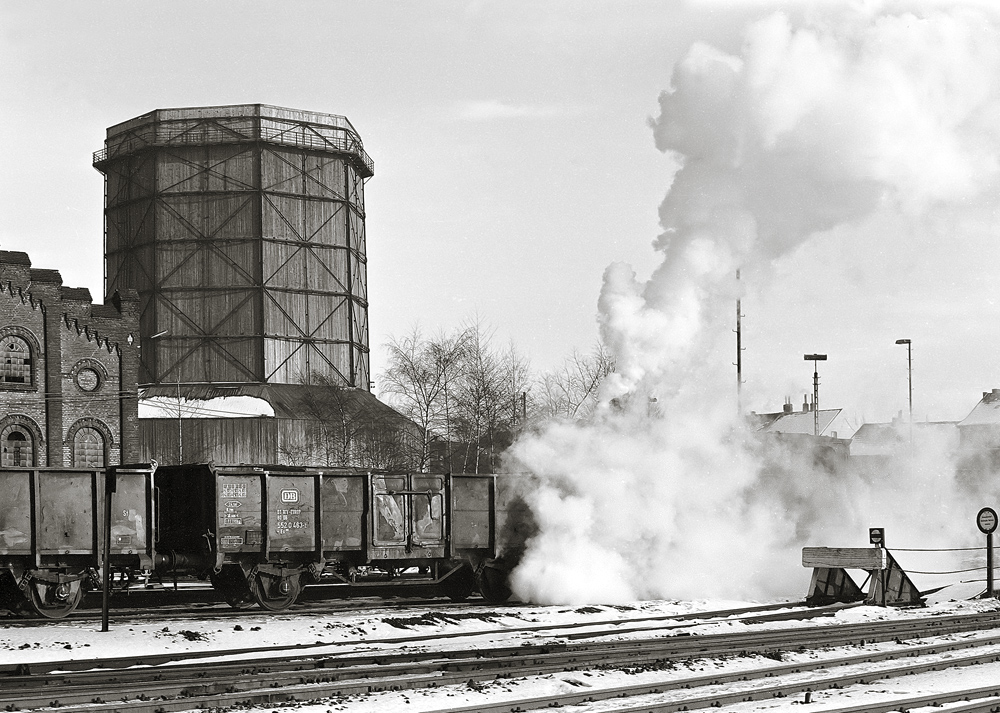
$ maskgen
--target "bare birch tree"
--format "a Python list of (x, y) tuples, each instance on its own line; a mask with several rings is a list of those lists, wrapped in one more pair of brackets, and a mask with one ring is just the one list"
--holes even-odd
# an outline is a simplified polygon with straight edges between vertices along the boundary
[(425, 338), (417, 326), (409, 334), (391, 341), (388, 347), (389, 364), (381, 376), (381, 393), (386, 394), (394, 407), (418, 425), (422, 435), (417, 458), (421, 470), (427, 471), (431, 461), (432, 444), (441, 439), (448, 440), (450, 431), (450, 379), (454, 379), (458, 371), (458, 366), (467, 348), (468, 336), (464, 330), (438, 336), (432, 339)]

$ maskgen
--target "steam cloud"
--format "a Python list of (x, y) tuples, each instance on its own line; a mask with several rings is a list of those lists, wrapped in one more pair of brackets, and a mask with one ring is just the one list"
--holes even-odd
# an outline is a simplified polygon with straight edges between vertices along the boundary
[[(764, 458), (736, 417), (731, 328), (740, 284), (766, 285), (772, 264), (821, 232), (859, 222), (876, 210), (894, 210), (916, 219), (941, 205), (956, 210), (997, 193), (1000, 147), (1000, 35), (996, 18), (974, 8), (889, 10), (869, 4), (853, 8), (828, 8), (795, 23), (782, 11), (749, 25), (739, 57), (696, 43), (675, 67), (670, 89), (660, 96), (660, 117), (650, 122), (658, 149), (675, 154), (681, 165), (659, 211), (664, 231), (654, 243), (664, 258), (647, 282), (640, 282), (631, 268), (619, 263), (606, 269), (599, 307), (602, 336), (617, 359), (617, 373), (605, 382), (598, 416), (587, 424), (553, 423), (514, 444), (512, 469), (531, 472), (536, 484), (527, 497), (540, 527), (512, 579), (516, 595), (535, 601), (568, 603), (625, 601), (644, 598), (803, 595), (809, 577), (799, 564), (799, 548), (807, 544), (849, 545), (867, 525), (880, 524), (928, 545), (955, 546), (956, 535), (936, 526), (968, 515), (945, 444), (920, 443), (915, 458), (893, 462), (873, 480), (854, 473), (829, 473), (793, 452)], [(930, 510), (918, 501), (926, 484), (939, 494)], [(886, 512), (922, 514), (885, 523)]]

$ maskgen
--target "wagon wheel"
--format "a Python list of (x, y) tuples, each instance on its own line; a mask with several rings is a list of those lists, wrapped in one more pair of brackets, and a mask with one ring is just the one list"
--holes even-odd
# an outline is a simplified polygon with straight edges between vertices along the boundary
[(294, 604), (301, 592), (300, 575), (297, 573), (290, 576), (275, 576), (254, 571), (249, 580), (250, 588), (254, 598), (262, 608), (271, 611), (280, 611), (286, 609)]
[(248, 608), (253, 602), (253, 595), (241, 569), (237, 567), (226, 567), (220, 572), (210, 574), (210, 580), (214, 589), (219, 592), (227, 603), (236, 610)]
[(453, 601), (457, 602), (466, 600), (475, 590), (476, 586), (476, 579), (475, 574), (470, 566), (462, 564), (457, 571), (453, 571), (444, 581), (446, 596)]
[(83, 592), (80, 579), (68, 582), (55, 583), (34, 579), (28, 585), (28, 597), (33, 610), (45, 618), (56, 619), (64, 618), (76, 608), (82, 599)]
[(483, 565), (476, 571), (476, 580), (480, 593), (486, 601), (495, 604), (506, 602), (512, 594), (506, 575), (503, 571), (494, 567)]

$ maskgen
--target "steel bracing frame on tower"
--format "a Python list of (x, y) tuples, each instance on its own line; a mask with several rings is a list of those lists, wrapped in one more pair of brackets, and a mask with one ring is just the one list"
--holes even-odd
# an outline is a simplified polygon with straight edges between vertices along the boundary
[(106, 176), (106, 289), (135, 288), (140, 294), (144, 383), (256, 382), (261, 383), (341, 383), (367, 389), (369, 380), (364, 184), (374, 167), (346, 118), (258, 105), (156, 111), (109, 129), (105, 149), (94, 156), (94, 164)]

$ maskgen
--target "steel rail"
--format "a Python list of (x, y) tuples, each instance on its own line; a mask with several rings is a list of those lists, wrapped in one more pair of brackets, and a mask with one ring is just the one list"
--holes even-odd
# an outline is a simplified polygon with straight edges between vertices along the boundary
[[(167, 711), (189, 709), (196, 703), (202, 707), (254, 703), (273, 703), (288, 700), (300, 701), (385, 690), (455, 684), (475, 680), (493, 680), (498, 671), (480, 671), (471, 677), (468, 672), (454, 670), (445, 662), (426, 662), (420, 666), (398, 662), (390, 666), (360, 667), (340, 672), (354, 678), (332, 681), (340, 676), (294, 670), (292, 684), (285, 674), (247, 668), (235, 672), (254, 677), (252, 681), (232, 678), (234, 671), (213, 671), (220, 680), (205, 680), (204, 671), (193, 679), (189, 670), (184, 679), (154, 684), (155, 701), (128, 699), (136, 681), (112, 685), (91, 685), (69, 691), (59, 686), (46, 685), (40, 690), (11, 692), (21, 710), (37, 708), (82, 705), (92, 711), (121, 710), (122, 703), (105, 703), (108, 697), (122, 696), (129, 711)], [(1000, 633), (987, 637), (861, 654), (817, 661), (728, 672), (570, 694), (565, 694), (447, 710), (493, 713), (660, 693), (672, 689), (694, 689), (731, 682), (778, 677), (818, 669), (840, 668), (879, 661), (928, 656), (958, 649), (999, 645)], [(906, 665), (878, 671), (869, 670), (753, 689), (696, 695), (686, 691), (683, 700), (658, 703), (645, 702), (615, 709), (621, 713), (635, 713), (639, 711), (670, 711), (721, 705), (733, 702), (789, 696), (809, 690), (837, 687), (897, 676), (1000, 660), (1000, 650), (987, 653)], [(532, 657), (504, 672), (506, 676), (536, 674), (581, 668), (580, 661), (570, 666), (555, 660), (541, 666), (537, 657)], [(141, 671), (145, 679), (171, 670)], [(62, 692), (54, 698), (53, 690)]]
[[(754, 614), (773, 609), (798, 609), (799, 615), (796, 611), (788, 612), (785, 618), (813, 618), (821, 612), (831, 615), (843, 608), (857, 606), (839, 604), (806, 609), (803, 603), (766, 605), (722, 610), (618, 619), (606, 619), (566, 623), (507, 627), (461, 632), (436, 632), (432, 635), (399, 636), (346, 642), (323, 642), (207, 652), (186, 652), (174, 654), (152, 655), (100, 659), (100, 666), (109, 668), (159, 664), (183, 658), (225, 656), (251, 652), (262, 653), (328, 646), (411, 643), (432, 639), (488, 636), (492, 634), (531, 633), (598, 626), (614, 626), (644, 621), (700, 620), (704, 624), (718, 619), (734, 621), (742, 613)], [(0, 664), (0, 675), (29, 667), (34, 671), (55, 670), (79, 670), (81, 659), (11, 665)], [(241, 618), (262, 614), (261, 609), (232, 610), (228, 608), (204, 612), (204, 619), (213, 619), (222, 612), (226, 617)], [(433, 605), (458, 608), (469, 604), (442, 602)], [(26, 620), (44, 626), (58, 625), (49, 620)], [(89, 667), (95, 666), (94, 659), (83, 661)], [(170, 621), (177, 613), (173, 612), (161, 621)], [(290, 613), (306, 613), (310, 610), (297, 609)], [(693, 625), (686, 624), (668, 628), (682, 628)], [(18, 622), (8, 622), (13, 626), (23, 625)], [(398, 606), (401, 612), (406, 606)]]
[[(865, 663), (863, 656), (806, 663), (795, 666), (772, 667), (691, 678), (675, 679), (572, 693), (566, 693), (432, 710), (424, 713), (518, 713), (522, 711), (584, 704), (615, 699), (631, 699), (618, 706), (613, 705), (601, 706), (601, 713), (674, 713), (754, 701), (770, 700), (829, 689), (841, 689), (847, 686), (936, 671), (1000, 661), (1000, 650), (988, 653), (899, 666), (878, 670), (837, 674), (763, 686), (753, 686), (757, 680), (807, 672), (811, 670), (837, 668)], [(1000, 683), (986, 687), (977, 687), (915, 697), (839, 708), (823, 707), (823, 713), (870, 713), (906, 710), (913, 708), (976, 698), (1000, 696)], [(722, 691), (701, 692), (697, 690), (734, 683), (738, 686)], [(668, 694), (677, 690), (681, 695), (666, 701), (650, 700), (655, 696)], [(905, 651), (899, 651), (896, 658), (909, 656)], [(993, 712), (999, 708), (985, 708)]]
[[(747, 651), (764, 651), (793, 646), (834, 646), (987, 629), (999, 623), (996, 613), (942, 616), (911, 620), (816, 626), (799, 629), (785, 629), (727, 634), (682, 634), (644, 639), (627, 639), (599, 644), (549, 642), (542, 644), (430, 653), (426, 656), (445, 655), (457, 658), (516, 658), (523, 655), (559, 652), (581, 656), (592, 650), (603, 656), (614, 650), (634, 651), (636, 647), (662, 656), (729, 655)], [(306, 644), (282, 645), (235, 649), (191, 651), (94, 659), (71, 659), (0, 665), (0, 675), (28, 675), (56, 671), (77, 671), (99, 667), (105, 669), (123, 669), (139, 666), (155, 666), (182, 660), (252, 656), (244, 660), (247, 666), (261, 665), (261, 654), (285, 654), (285, 658), (305, 660), (320, 657), (330, 660), (350, 660), (350, 653), (339, 658), (317, 653), (317, 649), (424, 643), (446, 639), (485, 637), (497, 634), (537, 633), (549, 629), (541, 626), (453, 632), (374, 638), (361, 641), (317, 642)], [(380, 661), (387, 661), (393, 654), (382, 652), (374, 655)], [(564, 634), (557, 638), (571, 639), (572, 634)]]
[[(665, 656), (730, 655), (748, 651), (774, 649), (774, 641), (769, 632), (759, 632), (756, 643), (748, 642), (746, 634), (671, 637), (646, 640), (563, 646), (505, 647), (496, 649), (394, 654), (383, 653), (340, 657), (318, 657), (314, 654), (264, 661), (260, 658), (219, 664), (204, 664), (94, 673), (77, 676), (76, 680), (87, 683), (79, 692), (84, 698), (77, 703), (103, 698), (85, 686), (93, 685), (95, 677), (137, 678), (124, 684), (126, 690), (140, 680), (148, 682), (150, 677), (168, 678), (180, 675), (180, 680), (164, 682), (164, 695), (246, 695), (232, 686), (234, 673), (251, 672), (260, 679), (268, 678), (272, 668), (283, 668), (276, 681), (287, 681), (289, 674), (301, 681), (304, 677), (333, 687), (321, 694), (313, 688), (311, 694), (319, 697), (403, 687), (418, 687), (472, 679), (488, 680), (498, 677), (554, 671), (575, 670), (600, 663), (620, 661), (624, 664), (656, 660)], [(864, 625), (867, 641), (883, 640), (904, 634), (911, 635), (932, 624), (933, 634), (939, 634), (982, 627), (982, 617), (969, 615), (904, 622), (871, 623)], [(830, 626), (777, 632), (784, 647), (856, 643), (857, 626)], [(36, 676), (27, 679), (45, 684), (39, 694), (50, 703), (54, 686), (64, 694), (58, 703), (65, 705), (73, 675), (57, 674), (43, 682)], [(27, 682), (15, 678), (4, 681), (3, 689), (18, 688), (14, 705), (25, 699)], [(398, 676), (400, 670), (414, 671), (417, 663), (428, 674), (415, 677), (410, 675), (388, 681), (380, 676), (391, 674)], [(207, 670), (217, 667), (222, 683), (205, 680)], [(688, 644), (700, 639), (697, 652), (688, 651)], [(363, 677), (354, 683), (344, 682), (345, 676)], [(835, 637), (829, 636), (842, 628), (852, 630)], [(953, 647), (969, 647), (968, 642), (957, 642)], [(224, 653), (215, 651), (203, 655), (220, 656)], [(251, 685), (258, 686), (265, 681), (259, 679)], [(104, 694), (109, 692), (108, 686), (102, 683)]]

